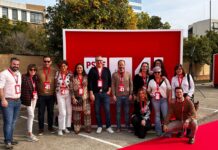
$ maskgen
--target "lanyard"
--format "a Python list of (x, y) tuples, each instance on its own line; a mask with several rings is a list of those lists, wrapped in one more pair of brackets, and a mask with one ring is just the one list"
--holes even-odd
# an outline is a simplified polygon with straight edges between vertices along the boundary
[(178, 76), (178, 80), (179, 86), (180, 88), (183, 80), (183, 76)]
[(43, 72), (45, 76), (47, 82), (48, 78), (48, 77), (50, 73), (50, 67), (49, 67), (47, 72), (46, 74), (46, 69), (44, 67)]
[(122, 73), (119, 72), (120, 79), (120, 83), (123, 84), (124, 76), (124, 72)]
[(18, 84), (18, 75), (15, 75), (9, 68), (8, 70), (15, 80), (16, 84)]
[(34, 80), (32, 79), (34, 78), (30, 76), (30, 79), (34, 89), (35, 92), (36, 90), (36, 85)]
[(82, 86), (83, 78), (82, 76), (81, 79), (78, 75), (79, 84), (80, 82), (80, 87), (84, 87)]
[(184, 105), (185, 99), (182, 103), (182, 105), (181, 116), (182, 122), (184, 122), (183, 117), (184, 109)]
[(156, 90), (159, 91), (159, 86), (160, 82), (157, 82), (155, 79), (156, 86)]
[(61, 73), (62, 85), (66, 84), (65, 83), (65, 81), (67, 74), (65, 74)]
[(103, 69), (103, 67), (100, 71), (97, 67), (99, 78), (100, 80), (102, 75)]

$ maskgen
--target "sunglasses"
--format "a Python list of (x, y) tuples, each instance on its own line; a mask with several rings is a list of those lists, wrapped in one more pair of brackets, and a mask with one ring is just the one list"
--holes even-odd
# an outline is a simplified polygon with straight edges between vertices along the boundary
[(36, 69), (31, 69), (28, 71), (36, 71)]
[(160, 74), (162, 72), (154, 72), (154, 74)]
[(44, 63), (50, 63), (52, 61), (44, 61)]

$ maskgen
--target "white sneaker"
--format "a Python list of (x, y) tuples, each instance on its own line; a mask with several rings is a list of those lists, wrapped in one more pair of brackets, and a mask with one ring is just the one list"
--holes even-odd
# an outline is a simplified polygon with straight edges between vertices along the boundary
[(33, 135), (26, 137), (28, 138), (27, 141), (31, 142), (35, 142), (39, 141), (39, 140), (36, 136), (32, 134)]
[(67, 129), (66, 129), (63, 131), (67, 134), (71, 132)]
[(60, 136), (64, 135), (63, 134), (62, 130), (59, 129), (58, 131), (58, 135)]
[(102, 131), (102, 127), (98, 127), (96, 131), (96, 133), (100, 134)]
[(108, 133), (114, 133), (113, 129), (110, 127), (109, 127), (106, 129)]

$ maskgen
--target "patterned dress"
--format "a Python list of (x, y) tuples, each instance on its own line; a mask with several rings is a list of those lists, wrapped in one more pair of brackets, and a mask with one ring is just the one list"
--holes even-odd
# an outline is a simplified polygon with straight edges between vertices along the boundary
[[(74, 76), (76, 77), (73, 77), (71, 87), (72, 85), (71, 89), (72, 97), (77, 99), (78, 103), (72, 105), (73, 113), (73, 115), (74, 129), (77, 134), (80, 130), (81, 126), (81, 115), (83, 112), (84, 116), (84, 125), (87, 132), (90, 132), (91, 128), (91, 113), (89, 97), (88, 92), (88, 86), (87, 88), (88, 83), (87, 76), (83, 76), (82, 80), (79, 79), (78, 76)], [(81, 97), (79, 94), (79, 90), (82, 86), (83, 90), (83, 93)]]

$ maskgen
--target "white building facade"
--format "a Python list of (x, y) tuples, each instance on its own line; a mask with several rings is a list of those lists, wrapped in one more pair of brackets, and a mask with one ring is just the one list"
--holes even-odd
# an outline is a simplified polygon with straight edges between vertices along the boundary
[(142, 12), (142, 0), (129, 0), (129, 4), (132, 8), (134, 12), (138, 13)]
[[(191, 25), (188, 26), (188, 33), (189, 37), (191, 35), (196, 35), (194, 36), (198, 35), (196, 36), (206, 35), (207, 31), (210, 31), (210, 28), (213, 32), (214, 31), (218, 32), (218, 19), (206, 19), (208, 20), (204, 20), (196, 22)], [(211, 24), (210, 22), (211, 20)]]
[(38, 5), (26, 4), (12, 2), (4, 0), (0, 0), (0, 18), (4, 18), (2, 17), (4, 16), (10, 20), (15, 21), (21, 21), (34, 24), (41, 24), (45, 23), (45, 6)]

